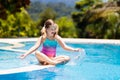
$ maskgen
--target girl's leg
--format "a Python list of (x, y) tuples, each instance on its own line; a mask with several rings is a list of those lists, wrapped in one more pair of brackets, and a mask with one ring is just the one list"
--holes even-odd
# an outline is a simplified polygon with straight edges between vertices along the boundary
[(44, 54), (38, 51), (37, 52), (36, 50), (35, 55), (39, 62), (43, 64), (46, 63), (50, 64), (55, 65), (55, 62), (54, 62), (48, 57)]
[(57, 61), (59, 61), (64, 64), (68, 62), (70, 59), (70, 57), (69, 56), (61, 55), (62, 56), (58, 56), (52, 59), (52, 60)]
[(44, 66), (46, 64), (55, 65), (61, 62), (62, 61), (59, 61), (53, 60), (48, 57), (44, 54), (38, 51), (35, 52), (36, 58), (37, 58), (39, 62), (43, 63)]

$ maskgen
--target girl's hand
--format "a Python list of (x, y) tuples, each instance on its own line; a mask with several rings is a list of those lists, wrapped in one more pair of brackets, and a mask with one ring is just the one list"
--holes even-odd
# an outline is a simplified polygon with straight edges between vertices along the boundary
[(22, 59), (23, 59), (28, 55), (24, 54), (23, 54), (19, 57)]
[(83, 50), (81, 48), (77, 48), (73, 50), (76, 52), (79, 52)]

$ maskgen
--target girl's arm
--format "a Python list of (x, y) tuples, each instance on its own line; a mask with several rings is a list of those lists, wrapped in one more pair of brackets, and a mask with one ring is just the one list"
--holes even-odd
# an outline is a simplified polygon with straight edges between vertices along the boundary
[(63, 49), (70, 51), (76, 51), (77, 52), (81, 50), (79, 48), (76, 48), (76, 49), (66, 45), (65, 43), (59, 35), (56, 35), (55, 37), (56, 39)]
[(40, 36), (34, 46), (30, 48), (27, 52), (20, 56), (21, 59), (25, 58), (25, 57), (33, 52), (38, 49), (42, 42), (42, 35), (41, 38)]

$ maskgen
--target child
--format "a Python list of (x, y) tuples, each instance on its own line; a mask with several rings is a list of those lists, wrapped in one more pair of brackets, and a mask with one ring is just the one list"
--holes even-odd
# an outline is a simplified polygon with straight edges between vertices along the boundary
[[(54, 23), (51, 19), (48, 19), (44, 24), (44, 26), (41, 31), (42, 34), (38, 39), (35, 45), (31, 48), (24, 54), (20, 56), (21, 59), (25, 58), (28, 54), (30, 54), (36, 50), (35, 55), (39, 62), (43, 65), (54, 65), (62, 63), (65, 63), (69, 61), (70, 60), (69, 56), (62, 55), (60, 56), (56, 56), (56, 47), (58, 43), (60, 44), (63, 49), (71, 51), (80, 51), (80, 49), (75, 49), (66, 45), (63, 41), (61, 37), (57, 34), (58, 32), (58, 25)], [(42, 44), (42, 50), (40, 51), (36, 51), (38, 49), (41, 44)]]

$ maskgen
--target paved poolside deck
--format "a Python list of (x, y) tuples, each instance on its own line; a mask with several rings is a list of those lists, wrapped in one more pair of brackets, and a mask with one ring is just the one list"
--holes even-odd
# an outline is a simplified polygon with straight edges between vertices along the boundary
[[(120, 39), (115, 39), (117, 40), (113, 39), (90, 39), (76, 38), (64, 38), (62, 39), (66, 42), (75, 43), (97, 43), (110, 44), (120, 44)], [(38, 38), (0, 38), (0, 42), (8, 43), (13, 44), (20, 43), (18, 42), (31, 41), (37, 41)]]
[[(77, 38), (64, 38), (62, 39), (66, 42), (79, 43), (102, 43), (115, 44), (120, 44), (120, 39), (91, 39)], [(17, 42), (30, 41), (35, 41), (39, 38), (0, 38), (0, 42), (4, 42), (11, 43)]]
[[(27, 52), (24, 50), (16, 49), (12, 49), (14, 48), (21, 47), (25, 45), (20, 43), (20, 42), (33, 41), (37, 41), (37, 38), (1, 38), (0, 41), (0, 43), (4, 43), (13, 44), (11, 46), (7, 46), (3, 47), (0, 46), (0, 49), (5, 50), (9, 50), (21, 52)], [(115, 44), (118, 45), (116, 44), (120, 45), (120, 40), (106, 39), (79, 39), (67, 38), (62, 39), (66, 42), (75, 43), (88, 43), (92, 44), (90, 43), (103, 44)], [(5, 70), (0, 70), (0, 75), (5, 74), (15, 73), (29, 71), (35, 70), (39, 70), (44, 68), (53, 67), (52, 65), (44, 66), (37, 65), (33, 65), (31, 66), (25, 67), (13, 69)]]

